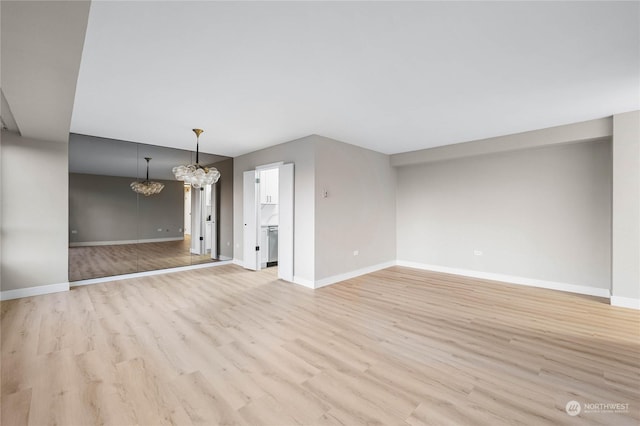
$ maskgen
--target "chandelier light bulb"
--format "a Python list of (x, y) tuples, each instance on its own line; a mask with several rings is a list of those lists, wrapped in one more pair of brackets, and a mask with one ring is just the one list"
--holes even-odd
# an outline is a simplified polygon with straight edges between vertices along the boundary
[(196, 160), (195, 164), (175, 166), (172, 170), (176, 180), (185, 182), (195, 188), (200, 188), (206, 185), (210, 185), (216, 183), (220, 177), (219, 171), (215, 168), (210, 168), (199, 165), (199, 137), (203, 130), (201, 129), (193, 129), (197, 139)]
[(143, 182), (135, 181), (130, 184), (130, 186), (134, 192), (147, 196), (159, 194), (161, 192), (165, 185), (161, 183), (152, 181), (149, 180), (149, 162), (152, 158), (146, 157), (145, 158), (147, 165), (146, 178)]

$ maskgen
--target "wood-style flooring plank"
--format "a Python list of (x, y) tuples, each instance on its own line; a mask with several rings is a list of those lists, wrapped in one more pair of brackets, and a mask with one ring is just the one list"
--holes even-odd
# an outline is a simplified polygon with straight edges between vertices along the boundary
[[(232, 265), (76, 287), (68, 292), (2, 302), (0, 306), (1, 332), (1, 419), (3, 425), (356, 425), (498, 425), (502, 424), (551, 425), (638, 425), (640, 421), (640, 312), (610, 306), (604, 299), (398, 267), (393, 267), (314, 291), (278, 280), (275, 267), (255, 273)], [(629, 403), (629, 410), (615, 413), (586, 411), (573, 418), (565, 412), (565, 404), (572, 400), (584, 403)]]
[(69, 247), (69, 278), (71, 282), (89, 279), (179, 267), (212, 262), (217, 261), (211, 259), (210, 254), (196, 255), (191, 253), (191, 235), (185, 234), (183, 240), (127, 244)]

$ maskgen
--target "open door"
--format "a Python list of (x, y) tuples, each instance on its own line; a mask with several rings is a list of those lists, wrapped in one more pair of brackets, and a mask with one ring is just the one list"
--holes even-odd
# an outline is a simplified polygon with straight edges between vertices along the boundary
[(293, 282), (294, 268), (293, 269), (294, 249), (294, 164), (284, 164), (279, 166), (279, 179), (278, 183), (279, 203), (279, 223), (278, 246), (278, 278), (286, 281)]
[(258, 260), (259, 256), (258, 231), (258, 197), (256, 170), (243, 172), (243, 265), (246, 269), (257, 270), (260, 264)]
[(202, 215), (203, 195), (204, 188), (192, 188), (191, 203), (191, 254), (199, 255), (203, 254), (204, 246), (203, 248), (204, 231), (203, 233), (204, 223)]

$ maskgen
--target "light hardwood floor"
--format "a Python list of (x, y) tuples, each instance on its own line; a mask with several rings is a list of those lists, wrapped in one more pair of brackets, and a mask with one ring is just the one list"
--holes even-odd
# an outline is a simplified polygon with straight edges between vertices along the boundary
[(81, 280), (155, 270), (165, 269), (204, 263), (217, 262), (211, 258), (210, 254), (196, 255), (190, 252), (191, 238), (187, 233), (183, 240), (146, 243), (97, 246), (75, 247), (69, 247), (69, 278), (71, 282)]
[[(421, 425), (579, 424), (636, 425), (640, 422), (640, 312), (608, 306), (607, 300), (395, 267), (314, 291), (277, 280), (275, 268), (255, 273), (230, 265), (74, 288), (69, 292), (1, 302), (2, 336), (2, 425), (192, 425), (240, 424), (259, 425)], [(627, 413), (588, 413), (583, 403), (629, 403)], [(583, 404), (582, 414), (574, 418), (565, 413), (565, 405), (572, 399)]]

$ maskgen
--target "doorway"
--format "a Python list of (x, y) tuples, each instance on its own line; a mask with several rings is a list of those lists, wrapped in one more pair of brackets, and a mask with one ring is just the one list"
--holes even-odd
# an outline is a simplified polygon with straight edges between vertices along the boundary
[(267, 169), (257, 169), (256, 172), (258, 179), (258, 187), (260, 203), (260, 216), (259, 220), (260, 228), (260, 237), (259, 241), (260, 251), (260, 257), (259, 262), (261, 268), (277, 266), (278, 262), (278, 230), (279, 214), (278, 210), (279, 204), (278, 199), (279, 189), (278, 191), (279, 168), (269, 168)]
[(191, 235), (191, 185), (184, 185), (184, 235)]
[(293, 210), (294, 206), (293, 199), (294, 169), (292, 164), (275, 163), (258, 167), (254, 170), (244, 172), (243, 180), (244, 256), (244, 267), (253, 270), (259, 270), (263, 268), (278, 265), (278, 277), (287, 281), (293, 281)]
[[(191, 255), (203, 256), (208, 255), (212, 259), (218, 259), (219, 249), (218, 227), (219, 205), (218, 188), (216, 183), (211, 185), (206, 185), (200, 188), (191, 188), (189, 199), (185, 198), (185, 202), (189, 201), (191, 244)], [(185, 213), (187, 211), (187, 207), (185, 203)]]

